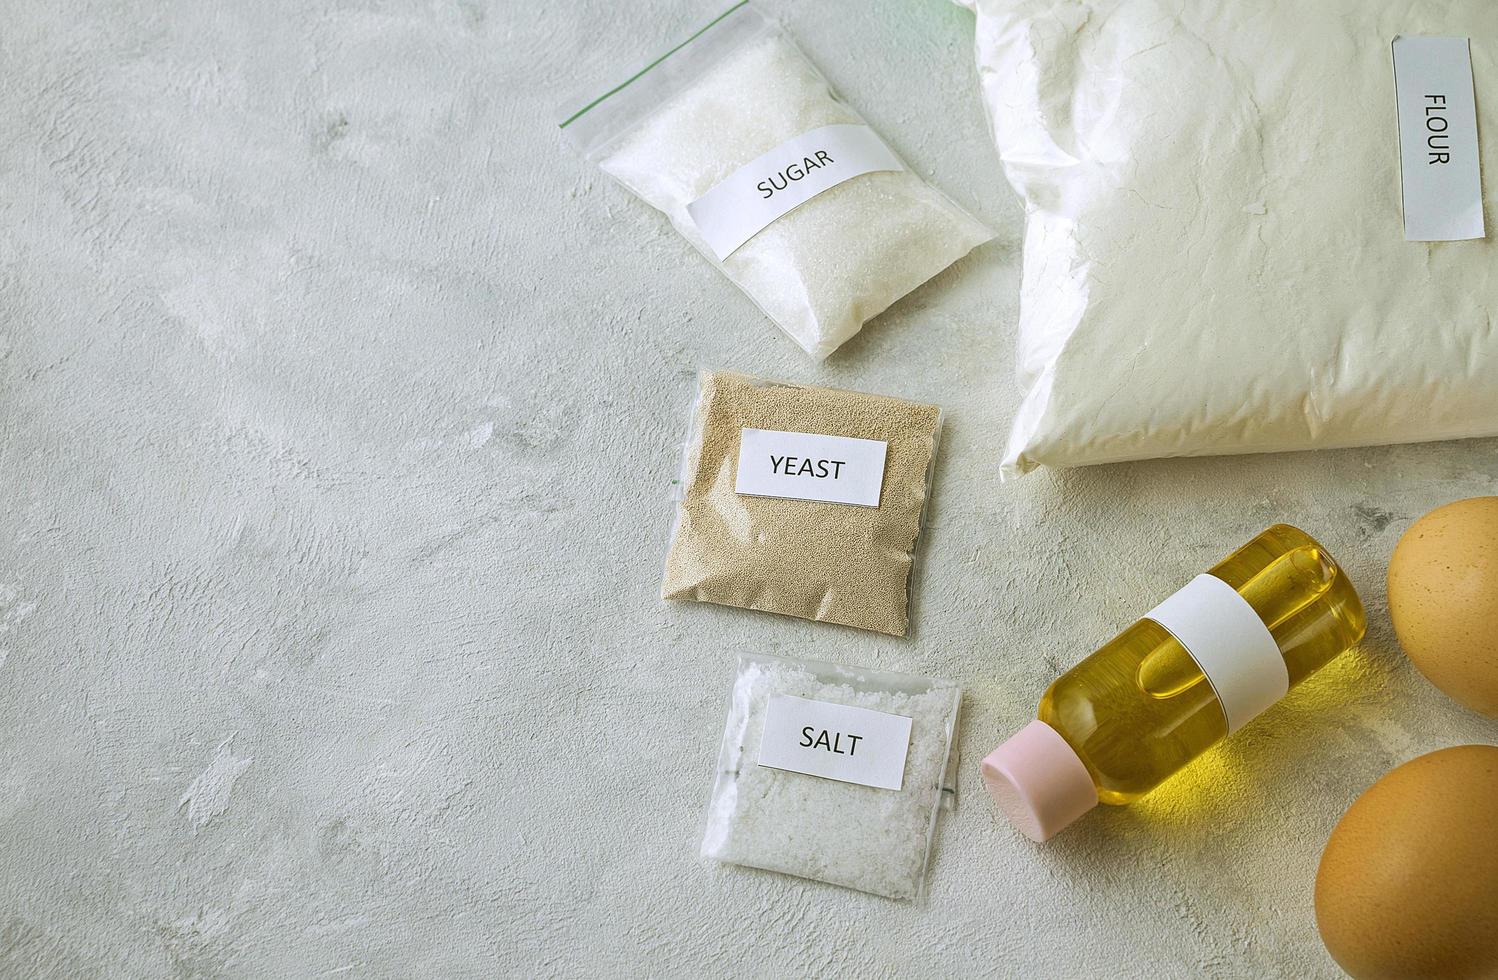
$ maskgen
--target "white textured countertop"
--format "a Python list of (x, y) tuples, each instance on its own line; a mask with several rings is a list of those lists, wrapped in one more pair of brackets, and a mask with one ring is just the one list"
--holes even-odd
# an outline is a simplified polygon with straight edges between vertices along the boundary
[[(1382, 569), (1403, 527), (1439, 502), (1498, 490), (1498, 442), (1115, 466), (998, 484), (997, 457), (1017, 395), (1011, 362), (1021, 217), (988, 144), (971, 65), (971, 15), (937, 0), (771, 2), (824, 72), (916, 168), (999, 230), (1000, 236), (896, 307), (820, 368), (811, 364), (658, 217), (563, 148), (553, 110), (581, 88), (604, 88), (717, 12), (680, 0), (258, 4), (12, 1), (0, 39), (0, 661), (0, 975), (74, 977), (652, 975), (1336, 976), (1315, 932), (1310, 896), (1318, 852), (1341, 811), (1381, 773), (1426, 749), (1494, 737), (1493, 726), (1440, 696), (1397, 653), (1386, 618)], [(697, 367), (707, 365), (937, 401), (948, 414), (913, 636), (908, 640), (657, 598), (673, 471)], [(1095, 813), (1046, 847), (1029, 844), (997, 819), (976, 776), (976, 759), (1027, 719), (1050, 678), (1264, 526), (1283, 519), (1320, 537), (1359, 583), (1373, 623), (1367, 643), (1141, 805)], [(961, 804), (941, 825), (928, 900), (914, 907), (774, 875), (705, 866), (696, 854), (735, 653), (742, 649), (945, 675), (965, 686)]]

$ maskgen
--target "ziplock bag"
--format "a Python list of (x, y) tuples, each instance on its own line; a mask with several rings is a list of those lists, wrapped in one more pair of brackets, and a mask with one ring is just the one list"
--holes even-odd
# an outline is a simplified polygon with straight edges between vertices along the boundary
[(738, 286), (806, 352), (820, 361), (857, 332), (869, 320), (990, 237), (990, 232), (907, 167), (854, 110), (841, 101), (781, 28), (742, 2), (627, 81), (569, 115), (561, 125), (571, 144), (632, 192), (668, 216), (677, 231)]
[(914, 899), (923, 893), (937, 821), (948, 793), (955, 795), (955, 783), (949, 782), (962, 691), (951, 681), (793, 659), (746, 655), (740, 658), (718, 761), (718, 770), (701, 851), (706, 858), (825, 881), (895, 899)]

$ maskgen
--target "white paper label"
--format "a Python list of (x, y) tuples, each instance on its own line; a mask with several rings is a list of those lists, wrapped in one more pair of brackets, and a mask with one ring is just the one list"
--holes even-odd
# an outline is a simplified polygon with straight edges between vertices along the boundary
[(758, 761), (758, 765), (888, 790), (901, 790), (913, 719), (863, 708), (784, 695), (772, 696), (767, 705)]
[(843, 124), (821, 127), (791, 139), (740, 168), (687, 206), (688, 214), (720, 262), (773, 221), (821, 193), (849, 179), (872, 172), (903, 170), (902, 162), (868, 126)]
[(739, 494), (858, 505), (874, 507), (879, 506), (888, 442), (867, 439), (745, 428), (741, 432), (735, 490)]
[(1170, 632), (1198, 664), (1223, 707), (1229, 734), (1236, 731), (1283, 696), (1289, 688), (1288, 671), (1274, 637), (1246, 599), (1224, 581), (1204, 572), (1143, 617), (1154, 621)]
[(1469, 39), (1462, 37), (1398, 36), (1393, 43), (1393, 50), (1400, 145), (1405, 239), (1411, 241), (1449, 241), (1485, 238), (1473, 78)]

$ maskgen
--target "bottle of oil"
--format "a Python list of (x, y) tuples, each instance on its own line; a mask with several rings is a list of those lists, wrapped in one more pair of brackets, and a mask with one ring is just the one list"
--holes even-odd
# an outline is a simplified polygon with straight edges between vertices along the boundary
[(1363, 607), (1346, 575), (1314, 539), (1292, 526), (1276, 525), (1200, 576), (1055, 681), (1042, 697), (1037, 719), (989, 754), (981, 763), (985, 784), (1018, 829), (1036, 841), (1046, 840), (1100, 802), (1119, 806), (1141, 797), (1267, 707), (1297, 683), (1360, 641), (1366, 628)]

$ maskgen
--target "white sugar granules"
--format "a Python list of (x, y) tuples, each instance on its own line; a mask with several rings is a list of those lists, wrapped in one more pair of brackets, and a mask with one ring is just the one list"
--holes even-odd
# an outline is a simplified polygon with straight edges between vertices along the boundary
[[(895, 899), (913, 899), (922, 892), (960, 701), (960, 690), (948, 681), (768, 657), (742, 657), (719, 755), (719, 772), (711, 801), (702, 855), (721, 861), (811, 878)], [(758, 765), (767, 709), (777, 694), (862, 708), (912, 719), (902, 789), (887, 790)]]
[(992, 236), (990, 232), (945, 196), (907, 169), (866, 173), (829, 188), (774, 220), (720, 262), (690, 215), (687, 206), (756, 158), (820, 127), (864, 123), (856, 113), (839, 99), (789, 38), (750, 7), (743, 6), (636, 79), (564, 123), (575, 144), (632, 192), (667, 215), (677, 230), (714, 263), (811, 356), (822, 359), (858, 332), (862, 324)]

